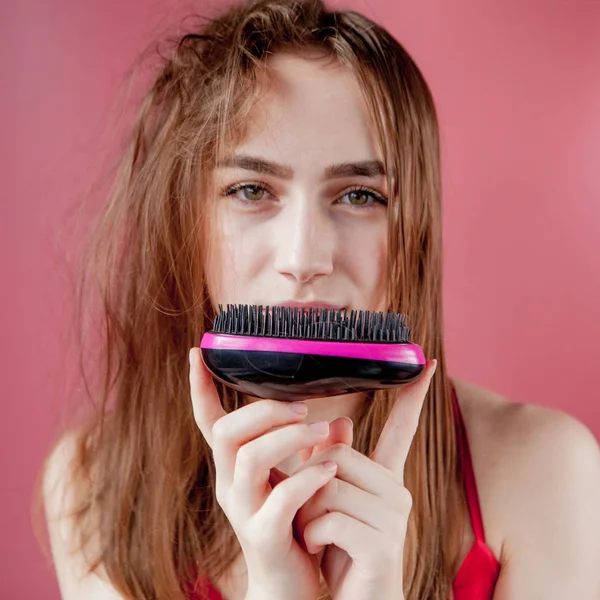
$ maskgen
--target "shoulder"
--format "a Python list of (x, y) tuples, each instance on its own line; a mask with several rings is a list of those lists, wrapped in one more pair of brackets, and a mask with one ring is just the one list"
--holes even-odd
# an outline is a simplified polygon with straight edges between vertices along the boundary
[[(600, 449), (596, 438), (584, 424), (564, 412), (531, 404), (516, 403), (501, 395), (460, 379), (453, 378), (469, 439), (488, 543), (503, 564), (512, 561), (520, 566), (512, 566), (513, 575), (520, 568), (537, 569), (548, 577), (550, 573), (562, 574), (564, 581), (597, 577), (594, 565), (600, 561)], [(568, 588), (571, 597), (576, 597), (575, 588)], [(521, 574), (523, 580), (534, 576)]]
[(562, 459), (583, 458), (578, 454), (582, 452), (591, 461), (600, 459), (600, 450), (595, 437), (585, 425), (571, 415), (561, 411), (533, 404), (516, 403), (498, 393), (457, 378), (452, 378), (471, 443), (488, 456), (503, 457), (507, 459), (517, 455), (521, 457), (525, 454), (537, 463), (546, 461), (552, 454), (560, 453)]
[(487, 481), (488, 471), (495, 475), (495, 480), (502, 476), (502, 483), (525, 484), (519, 478), (524, 475), (531, 475), (533, 470), (541, 476), (549, 468), (555, 477), (567, 478), (560, 480), (554, 479), (554, 484), (568, 483), (569, 479), (584, 474), (600, 476), (600, 447), (592, 432), (581, 422), (565, 412), (532, 404), (516, 403), (497, 393), (457, 378), (452, 378), (464, 418), (474, 461), (478, 463), (481, 472), (475, 474)]
[(43, 467), (42, 491), (45, 514), (48, 524), (68, 521), (68, 515), (73, 510), (76, 503), (75, 497), (74, 472), (75, 462), (82, 436), (80, 430), (68, 430), (56, 443), (48, 454)]
[[(83, 442), (82, 431), (73, 429), (65, 433), (53, 447), (44, 464), (42, 479), (42, 496), (52, 556), (62, 598), (66, 600), (85, 598), (89, 600), (118, 600), (123, 598), (107, 583), (101, 568), (91, 574), (89, 564), (86, 559), (87, 554), (82, 547), (82, 541), (89, 532), (80, 531), (75, 515), (88, 491), (84, 487), (86, 479), (78, 476), (77, 463)], [(92, 542), (85, 547), (94, 551), (93, 535)]]

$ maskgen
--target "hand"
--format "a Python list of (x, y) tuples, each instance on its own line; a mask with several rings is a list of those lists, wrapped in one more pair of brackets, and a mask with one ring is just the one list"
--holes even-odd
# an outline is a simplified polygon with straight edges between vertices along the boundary
[(307, 414), (294, 412), (290, 403), (272, 400), (258, 400), (227, 414), (223, 408), (211, 375), (204, 365), (198, 347), (190, 350), (190, 388), (195, 421), (213, 452), (216, 474), (216, 497), (237, 536), (247, 565), (248, 583), (247, 596), (265, 599), (314, 600), (318, 597), (320, 573), (318, 559), (304, 551), (294, 537), (292, 523), (297, 510), (317, 491), (334, 477), (335, 471), (326, 470), (323, 464), (316, 464), (288, 477), (274, 466), (294, 453), (313, 446), (326, 439), (329, 430), (327, 422), (321, 433), (300, 422)]
[(403, 558), (407, 524), (412, 504), (410, 492), (404, 487), (404, 466), (418, 424), (421, 411), (437, 362), (428, 361), (426, 370), (418, 380), (401, 388), (373, 454), (368, 458), (352, 448), (352, 424), (348, 421), (342, 421), (328, 439), (314, 448), (312, 454), (297, 472), (325, 460), (335, 460), (338, 464), (338, 474), (299, 510), (294, 523), (308, 551), (318, 556), (322, 571), (333, 600), (397, 600), (403, 598)]

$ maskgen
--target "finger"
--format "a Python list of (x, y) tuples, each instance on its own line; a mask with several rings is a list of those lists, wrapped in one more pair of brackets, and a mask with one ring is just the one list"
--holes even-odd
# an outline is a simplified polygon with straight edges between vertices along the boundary
[(304, 540), (309, 554), (315, 554), (327, 545), (332, 544), (344, 550), (355, 562), (359, 561), (364, 565), (372, 564), (376, 568), (383, 566), (377, 564), (378, 558), (376, 550), (384, 547), (387, 542), (384, 535), (365, 524), (347, 515), (337, 512), (330, 512), (309, 523), (304, 532)]
[(213, 448), (213, 441), (212, 430), (214, 423), (227, 414), (222, 405), (211, 374), (205, 366), (201, 358), (201, 353), (200, 348), (195, 347), (190, 349), (189, 356), (190, 367), (189, 374), (190, 389), (194, 418), (197, 425), (210, 447)]
[[(303, 462), (305, 462), (315, 455), (338, 443), (346, 444), (347, 446), (352, 447), (353, 439), (353, 423), (351, 419), (347, 417), (340, 417), (330, 422), (330, 431), (328, 437), (323, 443), (318, 444), (311, 449), (309, 448), (301, 450), (299, 454)], [(293, 527), (296, 538), (301, 547), (306, 550), (304, 543), (302, 534), (305, 523), (323, 514), (320, 509), (316, 508), (313, 503), (316, 496), (313, 496), (302, 506), (294, 518)], [(319, 566), (322, 559), (323, 551), (318, 556)]]
[(404, 468), (407, 456), (419, 423), (420, 414), (437, 364), (437, 361), (427, 361), (426, 370), (418, 380), (401, 388), (398, 392), (397, 398), (382, 431), (376, 447), (371, 457), (373, 461), (377, 462), (396, 474), (400, 482), (404, 481)]
[(394, 498), (388, 498), (384, 501), (378, 497), (336, 477), (323, 487), (300, 508), (296, 516), (295, 522), (299, 536), (303, 539), (303, 533), (309, 523), (330, 512), (339, 512), (347, 515), (395, 539), (399, 539), (405, 530), (406, 524), (412, 505), (412, 498), (409, 492), (403, 487)]
[(284, 531), (288, 530), (298, 509), (323, 486), (327, 484), (335, 475), (337, 464), (330, 462), (326, 462), (312, 467), (290, 476), (273, 489), (260, 509), (256, 514), (255, 521), (275, 531)]
[[(222, 417), (213, 427), (213, 454), (218, 477), (217, 485), (219, 489), (228, 488), (233, 482), (238, 452), (246, 444), (269, 432), (285, 428), (288, 425), (296, 423), (305, 417), (305, 413), (298, 413), (293, 410), (295, 403), (290, 403), (273, 400), (260, 400), (243, 406)], [(270, 466), (275, 467), (277, 461)]]
[(336, 477), (384, 499), (389, 498), (395, 498), (399, 493), (399, 489), (403, 487), (401, 483), (389, 470), (353, 448), (345, 444), (337, 443), (314, 456), (299, 467), (298, 471), (327, 460), (332, 460), (339, 464)]
[(321, 452), (327, 448), (337, 443), (342, 443), (351, 447), (353, 442), (353, 423), (351, 419), (347, 417), (340, 417), (330, 422), (330, 430), (329, 435), (325, 441), (311, 448), (302, 449), (299, 453), (300, 457), (303, 463), (310, 459), (313, 456)]
[[(328, 422), (308, 424), (293, 424), (286, 427), (271, 431), (243, 445), (238, 451), (231, 486), (231, 493), (236, 503), (240, 506), (239, 510), (242, 515), (249, 518), (263, 506), (269, 491), (267, 486), (273, 467), (286, 459), (303, 448), (314, 445), (327, 436), (328, 432)], [(315, 429), (320, 425), (326, 425), (325, 429)], [(281, 486), (285, 482), (280, 482), (275, 489)]]
[(330, 422), (330, 432), (328, 437), (321, 443), (313, 447), (311, 456), (317, 455), (329, 447), (339, 443), (352, 447), (353, 439), (353, 423), (351, 419), (347, 417), (340, 417)]

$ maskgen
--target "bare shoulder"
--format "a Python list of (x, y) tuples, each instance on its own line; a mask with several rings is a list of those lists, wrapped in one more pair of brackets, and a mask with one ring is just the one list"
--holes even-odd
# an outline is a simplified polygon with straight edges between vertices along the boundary
[[(563, 572), (569, 568), (581, 570), (571, 574), (573, 579), (582, 581), (591, 576), (592, 564), (600, 562), (600, 447), (592, 432), (580, 421), (564, 412), (532, 404), (517, 403), (497, 393), (457, 378), (452, 378), (464, 418), (469, 440), (488, 544), (503, 564), (519, 557), (518, 564), (530, 568), (557, 569), (568, 580), (570, 574)], [(582, 556), (577, 567), (567, 557)]]
[(64, 530), (64, 523), (69, 521), (69, 516), (75, 505), (75, 488), (73, 479), (74, 473), (74, 463), (76, 458), (81, 437), (81, 432), (77, 430), (68, 430), (57, 442), (51, 450), (46, 459), (43, 471), (42, 489), (45, 513), (48, 524), (61, 523), (59, 529)]
[[(74, 513), (77, 509), (82, 495), (86, 490), (81, 488), (85, 481), (77, 478), (76, 464), (82, 436), (80, 430), (70, 430), (62, 436), (47, 457), (44, 467), (42, 483), (42, 491), (45, 515), (53, 559), (61, 595), (64, 600), (73, 600), (83, 598), (90, 600), (118, 600), (123, 599), (106, 581), (102, 573), (90, 573), (86, 555), (81, 546), (81, 532), (78, 528)], [(93, 540), (89, 548), (93, 549)]]
[[(555, 470), (562, 465), (578, 469), (599, 468), (600, 450), (597, 440), (588, 428), (573, 416), (561, 411), (533, 404), (516, 403), (498, 393), (457, 378), (452, 378), (464, 418), (474, 459), (481, 468), (481, 476), (486, 479), (484, 471), (492, 471), (497, 477), (505, 470), (512, 474), (512, 478), (531, 467), (539, 468), (550, 461)], [(569, 463), (575, 459), (576, 465)]]

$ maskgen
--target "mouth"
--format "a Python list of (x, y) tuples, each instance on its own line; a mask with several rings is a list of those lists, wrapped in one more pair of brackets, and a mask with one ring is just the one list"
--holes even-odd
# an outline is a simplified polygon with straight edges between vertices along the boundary
[(290, 300), (279, 303), (276, 303), (271, 306), (282, 306), (294, 308), (303, 308), (307, 309), (314, 308), (332, 310), (344, 310), (345, 307), (341, 305), (318, 301), (308, 302), (299, 302)]

